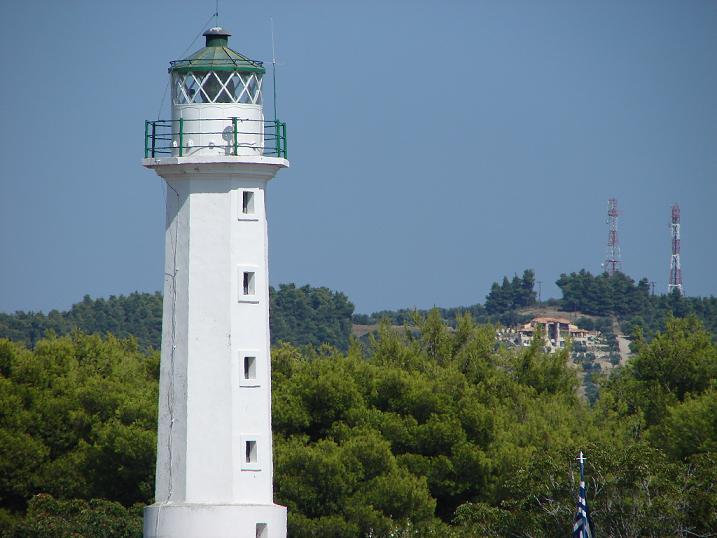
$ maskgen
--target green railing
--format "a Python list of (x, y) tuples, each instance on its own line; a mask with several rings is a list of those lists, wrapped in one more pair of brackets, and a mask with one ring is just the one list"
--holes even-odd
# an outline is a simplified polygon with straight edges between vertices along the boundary
[[(234, 156), (249, 155), (253, 152), (259, 152), (263, 155), (287, 158), (286, 123), (279, 121), (249, 120), (236, 117), (196, 120), (185, 119), (145, 121), (144, 154), (146, 159), (161, 156), (175, 156), (184, 157), (201, 148), (222, 149), (229, 155)], [(189, 142), (197, 135), (221, 137), (221, 142), (202, 145)], [(210, 125), (225, 124), (225, 128), (220, 131), (206, 131), (192, 127), (196, 122), (203, 122)], [(249, 141), (261, 137), (261, 144)]]

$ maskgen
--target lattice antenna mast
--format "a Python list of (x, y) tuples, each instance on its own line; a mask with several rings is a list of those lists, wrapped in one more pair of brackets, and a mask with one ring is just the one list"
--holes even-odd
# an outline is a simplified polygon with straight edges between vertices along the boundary
[(678, 204), (672, 205), (671, 220), (672, 254), (671, 256), (669, 282), (668, 283), (668, 293), (672, 293), (674, 289), (678, 290), (680, 295), (684, 295), (682, 280), (680, 253), (681, 248), (680, 227), (680, 209)]
[(609, 231), (607, 247), (607, 254), (606, 259), (603, 265), (604, 270), (611, 276), (617, 272), (621, 271), (622, 264), (618, 236), (618, 215), (617, 198), (610, 198), (608, 201), (608, 222)]

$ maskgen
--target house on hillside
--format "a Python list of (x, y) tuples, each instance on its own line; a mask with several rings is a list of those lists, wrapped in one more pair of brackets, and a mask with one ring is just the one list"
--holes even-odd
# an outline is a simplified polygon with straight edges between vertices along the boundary
[(599, 334), (599, 332), (582, 329), (571, 323), (569, 319), (554, 317), (535, 317), (527, 323), (517, 328), (516, 333), (516, 342), (520, 347), (525, 347), (529, 346), (538, 330), (544, 335), (545, 347), (548, 352), (553, 352), (566, 346), (566, 341), (570, 340), (574, 343), (582, 344), (586, 347), (594, 343)]

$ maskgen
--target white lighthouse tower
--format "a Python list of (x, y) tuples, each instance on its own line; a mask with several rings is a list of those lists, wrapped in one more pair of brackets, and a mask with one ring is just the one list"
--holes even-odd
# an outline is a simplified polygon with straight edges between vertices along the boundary
[(186, 59), (171, 62), (172, 119), (145, 122), (145, 167), (153, 169), (167, 183), (164, 304), (161, 360), (155, 504), (145, 508), (144, 538), (284, 538), (286, 534), (286, 508), (273, 504), (269, 308), (267, 251), (266, 186), (280, 168), (287, 168), (285, 125), (277, 120), (265, 122), (262, 107), (263, 65), (228, 48), (229, 33), (219, 27), (205, 31), (206, 46)]

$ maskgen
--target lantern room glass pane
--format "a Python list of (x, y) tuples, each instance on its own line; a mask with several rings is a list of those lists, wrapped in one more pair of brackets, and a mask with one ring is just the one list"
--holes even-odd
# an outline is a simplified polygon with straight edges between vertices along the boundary
[(261, 76), (257, 76), (257, 88), (256, 99), (255, 104), (261, 105), (262, 103), (262, 84), (263, 80)]
[(240, 97), (245, 88), (240, 74), (235, 72), (233, 72), (231, 76), (232, 86), (233, 91), (232, 92), (232, 96), (233, 102), (239, 102)]
[(238, 84), (237, 90), (235, 93), (235, 98), (236, 102), (241, 103), (250, 103), (251, 101), (248, 88), (248, 80), (251, 75), (243, 74), (238, 74)]
[(181, 82), (180, 78), (173, 74), (172, 81), (172, 92), (171, 96), (173, 104), (182, 104), (186, 101), (181, 91)]
[(251, 102), (254, 104), (261, 104), (260, 79), (255, 75), (253, 73), (249, 79), (248, 86), (249, 93), (251, 97)]
[(181, 77), (178, 86), (179, 92), (183, 94), (183, 98), (181, 102), (194, 103), (199, 103), (206, 102), (201, 90), (201, 83), (206, 73), (192, 73), (191, 72), (179, 76)]
[[(233, 88), (234, 84), (233, 77), (231, 72), (215, 72), (214, 74), (221, 86), (214, 100), (217, 103), (230, 103), (234, 102), (233, 96), (234, 90)], [(209, 97), (213, 97), (211, 93)]]
[(261, 75), (254, 73), (222, 72), (205, 71), (197, 71), (185, 73), (173, 73), (172, 99), (174, 104), (201, 103), (228, 103), (261, 104), (261, 86), (262, 80)]
[(176, 73), (172, 76), (174, 77), (173, 92), (173, 102), (176, 104), (184, 104), (193, 102), (196, 91), (198, 86), (191, 74), (182, 74)]
[(215, 72), (210, 72), (203, 82), (202, 87), (205, 93), (208, 102), (222, 102), (217, 100), (219, 95), (223, 88), (222, 82), (217, 73)]
[(214, 88), (211, 81), (214, 79), (212, 72), (198, 72), (194, 73), (194, 79), (198, 82), (199, 88), (195, 95), (194, 102), (197, 103), (208, 103), (212, 102), (210, 97)]

